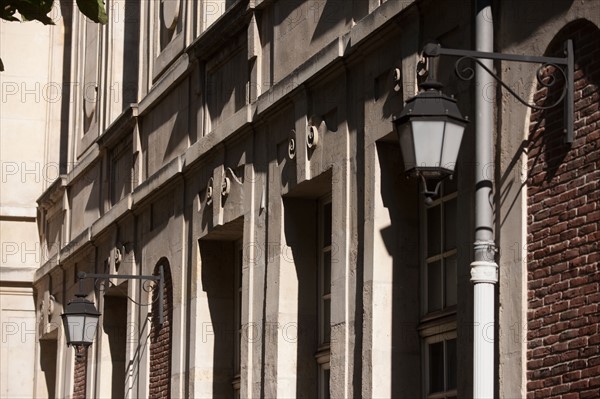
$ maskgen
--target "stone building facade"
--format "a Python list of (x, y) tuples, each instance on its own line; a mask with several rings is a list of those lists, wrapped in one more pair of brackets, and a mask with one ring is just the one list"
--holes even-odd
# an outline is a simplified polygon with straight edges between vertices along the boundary
[[(62, 80), (63, 50), (60, 27), (49, 27), (34, 23), (27, 24), (9, 23), (0, 19), (0, 55), (4, 69), (0, 74), (0, 397), (30, 399), (34, 394), (34, 364), (39, 351), (57, 352), (52, 340), (38, 346), (36, 336), (36, 326), (40, 314), (34, 297), (33, 276), (42, 263), (38, 228), (37, 199), (60, 174), (60, 152), (58, 136), (61, 126), (60, 84)], [(44, 304), (53, 310), (54, 304), (47, 300)], [(50, 364), (41, 364), (45, 368)]]
[[(448, 93), (454, 94), (463, 113), (474, 118), (474, 97), (485, 96), (495, 104), (495, 164), (475, 164), (474, 126), (467, 127), (454, 178), (443, 183), (439, 196), (426, 205), (416, 180), (405, 178), (399, 145), (390, 121), (417, 91), (416, 69), (423, 43), (435, 39), (447, 47), (474, 49), (475, 1), (330, 0), (173, 0), (157, 2), (108, 1), (109, 24), (93, 25), (61, 1), (62, 50), (59, 78), (62, 84), (73, 81), (56, 110), (61, 125), (51, 131), (57, 144), (52, 153), (61, 162), (60, 176), (39, 195), (37, 213), (42, 260), (32, 279), (36, 313), (35, 397), (254, 397), (277, 398), (351, 397), (472, 398), (473, 350), (473, 292), (470, 276), (474, 227), (474, 169), (485, 168), (494, 178), (498, 275), (496, 335), (496, 395), (503, 398), (542, 397), (582, 398), (600, 396), (598, 229), (599, 125), (598, 52), (600, 17), (599, 2), (493, 2), (495, 52), (537, 55), (558, 53), (566, 38), (574, 39), (576, 68), (575, 141), (562, 145), (562, 109), (530, 112), (500, 88), (497, 92), (454, 77), (454, 60), (443, 58), (431, 66)], [(161, 301), (145, 282), (116, 278), (107, 286), (85, 279), (84, 290), (102, 314), (94, 344), (78, 358), (66, 345), (59, 314), (78, 289), (77, 272), (154, 275), (161, 267), (167, 277)], [(541, 105), (556, 94), (536, 84), (536, 66), (498, 62), (495, 67), (502, 80), (524, 97)], [(155, 317), (160, 306), (165, 316), (162, 326)]]

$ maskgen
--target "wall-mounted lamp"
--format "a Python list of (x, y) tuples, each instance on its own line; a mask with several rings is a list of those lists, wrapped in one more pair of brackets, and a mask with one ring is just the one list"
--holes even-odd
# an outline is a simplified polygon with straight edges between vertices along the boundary
[[(441, 180), (453, 174), (463, 133), (467, 120), (461, 114), (454, 99), (445, 95), (441, 92), (442, 85), (436, 82), (427, 81), (420, 85), (422, 92), (408, 100), (400, 115), (392, 121), (398, 134), (406, 172), (420, 177), (424, 185), (424, 194), (428, 200), (437, 193)], [(455, 64), (455, 71), (458, 77), (464, 80), (471, 80), (475, 75), (472, 67), (459, 67), (464, 60), (471, 60), (479, 65), (510, 93), (523, 104), (533, 109), (543, 110), (555, 107), (564, 101), (565, 127), (565, 142), (571, 143), (573, 139), (574, 79), (574, 58), (572, 41), (568, 40), (565, 44), (565, 58), (506, 54), (442, 48), (441, 44), (431, 43), (426, 45), (422, 53), (424, 57), (452, 56), (459, 57)], [(531, 104), (521, 97), (480, 61), (480, 59), (489, 59), (543, 64), (538, 68), (536, 76), (539, 83), (546, 88), (556, 84), (556, 79), (552, 79), (548, 82), (543, 79), (543, 69), (548, 66), (554, 66), (564, 77), (564, 86), (561, 96), (552, 104), (545, 106)], [(428, 189), (427, 182), (434, 182), (434, 189)]]
[(61, 316), (63, 323), (66, 339), (67, 346), (83, 347), (87, 347), (91, 345), (93, 341), (97, 327), (99, 318), (101, 314), (96, 308), (94, 303), (86, 299), (84, 294), (79, 291), (74, 299), (69, 302)]
[(162, 266), (159, 266), (159, 276), (151, 275), (126, 275), (104, 274), (93, 274), (81, 272), (78, 273), (79, 285), (79, 291), (74, 299), (69, 302), (61, 316), (65, 332), (67, 346), (73, 345), (76, 349), (89, 347), (92, 343), (97, 329), (99, 318), (101, 314), (96, 308), (93, 302), (86, 299), (82, 289), (82, 280), (88, 278), (92, 278), (96, 280), (106, 280), (114, 278), (130, 280), (132, 279), (157, 281), (157, 284), (151, 289), (158, 289), (159, 300), (158, 312), (159, 324), (162, 326), (164, 320), (163, 315), (164, 270)]
[[(565, 142), (571, 143), (573, 139), (574, 99), (574, 54), (572, 40), (566, 40), (564, 48), (565, 58), (510, 54), (442, 48), (439, 44), (427, 44), (422, 51), (425, 60), (417, 65), (417, 75), (426, 76), (428, 72), (421, 67), (428, 65), (428, 58), (442, 56), (459, 57), (455, 64), (455, 72), (462, 81), (475, 78), (478, 85), (490, 79), (484, 74), (489, 75), (524, 105), (536, 110), (545, 110), (564, 104), (564, 124)], [(399, 116), (393, 122), (398, 133), (406, 171), (421, 176), (427, 201), (437, 192), (441, 179), (453, 173), (462, 135), (466, 122), (461, 115), (454, 100), (443, 95), (439, 84), (427, 82), (420, 87), (424, 90), (409, 100)], [(473, 397), (494, 398), (494, 350), (494, 327), (482, 331), (482, 326), (493, 326), (495, 321), (495, 285), (498, 281), (498, 265), (495, 260), (496, 248), (494, 237), (494, 212), (491, 197), (494, 186), (493, 179), (476, 170), (475, 177), (475, 237), (473, 259), (471, 263), (471, 280), (474, 284), (473, 299)], [(558, 83), (564, 84), (559, 99), (547, 105), (532, 104), (522, 98), (495, 74), (489, 62), (483, 63), (481, 59), (542, 64), (537, 71), (536, 77), (540, 86), (548, 88)], [(478, 129), (475, 133), (475, 160), (481, 165), (492, 163), (493, 121), (488, 116), (493, 114), (493, 104), (484, 102), (481, 98), (475, 98)], [(485, 23), (478, 19), (478, 34), (482, 34), (482, 48), (485, 40), (492, 42), (490, 23), (486, 16)], [(546, 66), (553, 66), (562, 79), (552, 76), (548, 77), (544, 74)], [(478, 67), (460, 66), (464, 60), (474, 61)], [(428, 180), (436, 183), (435, 190), (427, 189)]]
[[(426, 198), (436, 195), (438, 191), (440, 183), (444, 178), (453, 174), (465, 127), (468, 122), (461, 114), (456, 104), (456, 100), (443, 94), (441, 83), (428, 81), (420, 85), (422, 91), (414, 97), (410, 98), (399, 116), (394, 119), (394, 125), (397, 132), (401, 148), (406, 173), (416, 175), (422, 179)], [(435, 186), (432, 190), (427, 187), (427, 181), (433, 181)]]

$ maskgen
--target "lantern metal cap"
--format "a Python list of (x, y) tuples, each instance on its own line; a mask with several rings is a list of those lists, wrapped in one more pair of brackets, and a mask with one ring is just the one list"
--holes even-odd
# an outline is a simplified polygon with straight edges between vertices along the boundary
[(422, 90), (415, 96), (407, 100), (406, 104), (398, 117), (394, 119), (394, 123), (399, 124), (406, 122), (409, 118), (416, 117), (427, 117), (436, 118), (447, 117), (464, 124), (468, 123), (468, 120), (462, 116), (454, 98), (446, 95), (442, 93), (443, 84), (436, 81), (425, 81), (418, 86)]
[(96, 308), (93, 302), (86, 299), (86, 295), (81, 293), (77, 293), (75, 297), (71, 300), (70, 300), (65, 309), (65, 312), (61, 316), (81, 314), (90, 315), (95, 315), (100, 316), (101, 314)]
[(443, 87), (443, 85), (441, 82), (437, 81), (429, 80), (427, 80), (419, 84), (419, 88), (424, 91), (431, 90), (431, 89), (441, 91)]

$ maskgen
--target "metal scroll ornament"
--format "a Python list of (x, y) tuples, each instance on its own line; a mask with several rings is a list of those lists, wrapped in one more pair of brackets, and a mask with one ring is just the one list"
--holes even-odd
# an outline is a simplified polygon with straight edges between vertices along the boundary
[[(521, 103), (526, 106), (535, 110), (547, 110), (555, 107), (562, 103), (566, 95), (568, 86), (567, 83), (567, 77), (565, 71), (556, 64), (552, 63), (545, 63), (538, 67), (536, 74), (537, 82), (543, 87), (550, 89), (556, 85), (558, 81), (562, 80), (563, 88), (560, 97), (554, 102), (547, 106), (540, 106), (535, 104), (529, 103), (508, 85), (502, 81), (500, 77), (487, 67), (477, 58), (470, 56), (462, 56), (455, 63), (455, 73), (460, 79), (466, 81), (471, 80), (475, 77), (475, 72), (474, 68), (468, 65), (461, 65), (467, 60), (473, 61), (481, 67), (505, 89)], [(553, 74), (547, 74), (547, 70), (550, 66), (560, 73), (563, 79), (557, 79)]]
[[(474, 67), (462, 65), (465, 60), (470, 60), (476, 63), (522, 104), (535, 110), (547, 110), (555, 107), (562, 103), (564, 104), (564, 132), (566, 133), (565, 142), (572, 143), (574, 128), (574, 52), (572, 39), (564, 42), (564, 57), (557, 57), (486, 52), (461, 49), (444, 48), (438, 43), (429, 43), (424, 46), (422, 54), (425, 58), (444, 56), (459, 57), (455, 64), (455, 71), (458, 77), (463, 80), (471, 80), (475, 75)], [(551, 104), (544, 106), (529, 103), (505, 83), (491, 70), (482, 63), (482, 59), (507, 61), (512, 62), (542, 64), (537, 68), (536, 79), (543, 88), (551, 88), (562, 80), (563, 90), (559, 98)], [(560, 79), (555, 75), (547, 74), (549, 67), (559, 72)]]

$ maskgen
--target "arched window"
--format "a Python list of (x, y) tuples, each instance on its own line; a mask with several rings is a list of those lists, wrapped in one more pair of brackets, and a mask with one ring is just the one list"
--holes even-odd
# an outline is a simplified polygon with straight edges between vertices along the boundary
[[(545, 55), (563, 57), (563, 45), (568, 38), (573, 41), (575, 66), (574, 81), (574, 136), (571, 145), (563, 143), (564, 115), (561, 106), (542, 111), (535, 111), (531, 113), (528, 149), (528, 202), (527, 206), (528, 236), (528, 312), (527, 393), (529, 397), (544, 395), (548, 392), (569, 392), (573, 395), (587, 387), (580, 388), (576, 381), (587, 383), (584, 376), (598, 375), (593, 361), (598, 354), (586, 349), (595, 346), (593, 335), (597, 328), (597, 307), (592, 298), (599, 296), (597, 247), (598, 235), (598, 201), (600, 189), (597, 183), (600, 164), (600, 64), (600, 29), (589, 21), (579, 19), (565, 26), (554, 38), (548, 47)], [(564, 79), (553, 66), (545, 67), (543, 79), (548, 83), (556, 79), (556, 84), (548, 88), (538, 85), (534, 100), (538, 106), (547, 106), (560, 97)], [(559, 374), (562, 366), (569, 371), (561, 378), (552, 377)]]
[[(155, 399), (163, 399), (170, 398), (171, 382), (172, 333), (172, 312), (173, 306), (172, 283), (171, 273), (169, 263), (166, 259), (161, 259), (155, 267), (153, 274), (158, 275), (163, 274), (164, 282), (162, 303), (160, 303), (160, 296), (158, 290), (158, 286), (152, 293), (152, 320), (150, 334), (150, 374), (149, 397)], [(163, 322), (161, 326), (158, 311), (160, 305), (163, 309)]]

